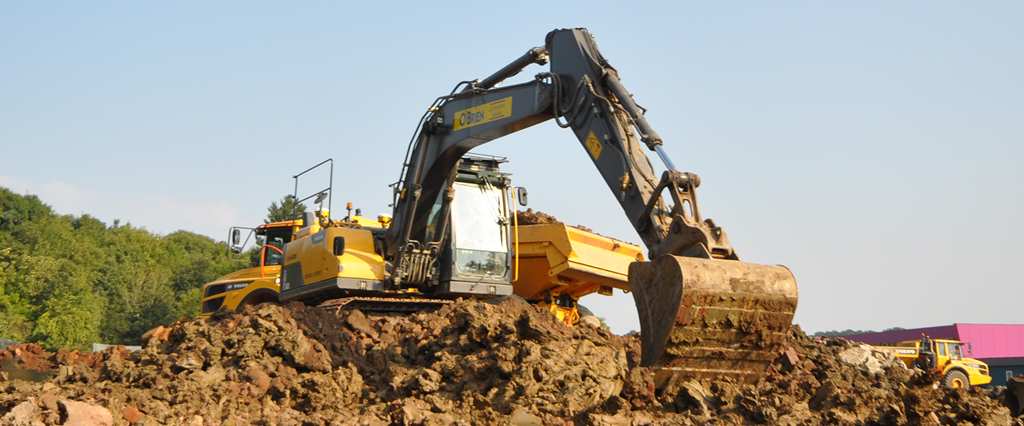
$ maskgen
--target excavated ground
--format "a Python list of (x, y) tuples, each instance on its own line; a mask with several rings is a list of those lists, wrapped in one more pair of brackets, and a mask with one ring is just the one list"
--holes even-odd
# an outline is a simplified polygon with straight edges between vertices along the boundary
[(638, 336), (618, 336), (590, 326), (568, 327), (549, 313), (514, 300), (493, 304), (471, 301), (458, 301), (435, 312), (395, 316), (374, 316), (352, 311), (336, 314), (296, 304), (285, 306), (264, 305), (243, 313), (218, 313), (208, 320), (183, 321), (148, 332), (143, 350), (133, 353), (117, 347), (89, 355), (63, 350), (51, 354), (32, 344), (15, 345), (0, 353), (0, 390), (0, 424), (101, 424), (240, 425), (244, 424), (435, 425), (705, 425), (777, 424), (786, 425), (853, 424), (913, 425), (950, 424), (1024, 425), (1024, 417), (1014, 418), (1024, 401), (1024, 376), (1018, 376), (1008, 390), (948, 390), (935, 387), (933, 378), (903, 368), (900, 363), (841, 339), (822, 341), (809, 338), (795, 326), (765, 378), (752, 385), (727, 381), (680, 381), (659, 392), (654, 390), (651, 371), (639, 366)]

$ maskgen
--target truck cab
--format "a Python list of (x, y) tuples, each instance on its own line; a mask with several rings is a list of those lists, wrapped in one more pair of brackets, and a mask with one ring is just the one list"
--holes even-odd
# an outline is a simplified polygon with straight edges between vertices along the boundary
[[(253, 305), (266, 302), (276, 302), (278, 298), (280, 272), (283, 261), (283, 247), (292, 240), (297, 230), (302, 228), (307, 219), (295, 220), (263, 224), (254, 228), (232, 227), (229, 232), (230, 242), (229, 255), (233, 260), (241, 262), (252, 262), (252, 266), (224, 276), (204, 286), (201, 307), (200, 318), (206, 318), (222, 307), (235, 311), (248, 304)], [(255, 240), (259, 245), (259, 258), (245, 259), (242, 250), (250, 240)], [(245, 229), (249, 232), (244, 241), (240, 237)]]

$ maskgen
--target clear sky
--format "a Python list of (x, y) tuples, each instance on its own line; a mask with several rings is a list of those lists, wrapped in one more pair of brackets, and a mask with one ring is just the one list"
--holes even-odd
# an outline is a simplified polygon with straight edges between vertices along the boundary
[[(293, 191), (293, 175), (325, 159), (334, 158), (334, 211), (350, 200), (368, 214), (387, 213), (406, 147), (425, 108), (460, 81), (485, 77), (543, 41), (550, 29), (586, 26), (664, 140), (675, 166), (703, 177), (698, 194), (703, 215), (723, 226), (744, 261), (787, 265), (796, 275), (801, 295), (796, 320), (805, 330), (906, 328), (957, 323), (1022, 323), (1024, 228), (1024, 2), (484, 2), (77, 2), (5, 2), (0, 3), (0, 186), (37, 195), (61, 214), (91, 214), (109, 224), (115, 219), (162, 234), (184, 229), (224, 240), (229, 226), (260, 224), (270, 203)], [(476, 152), (508, 156), (515, 183), (530, 190), (530, 207), (622, 240), (640, 242), (576, 138), (550, 122), (481, 147)], [(620, 333), (640, 329), (630, 295), (591, 296), (583, 301)], [(524, 81), (544, 69), (535, 65), (511, 82)]]

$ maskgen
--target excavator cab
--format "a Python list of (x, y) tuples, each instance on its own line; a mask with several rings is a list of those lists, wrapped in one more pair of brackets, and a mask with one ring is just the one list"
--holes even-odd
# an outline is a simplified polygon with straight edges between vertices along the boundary
[(452, 194), (447, 227), (442, 224), (443, 199), (448, 191), (442, 192), (431, 211), (431, 218), (426, 230), (426, 241), (436, 240), (438, 229), (450, 234), (442, 240), (449, 242), (440, 257), (437, 295), (484, 295), (505, 296), (512, 293), (510, 266), (512, 257), (511, 246), (510, 190), (508, 174), (500, 172), (499, 165), (507, 161), (500, 157), (468, 155), (461, 160), (454, 179), (450, 186)]

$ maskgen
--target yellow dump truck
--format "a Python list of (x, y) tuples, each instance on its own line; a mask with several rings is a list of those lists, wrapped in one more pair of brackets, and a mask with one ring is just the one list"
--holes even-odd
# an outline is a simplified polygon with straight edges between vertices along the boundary
[[(252, 228), (234, 227), (229, 231), (230, 251), (236, 261), (251, 261), (241, 259), (242, 247), (255, 237), (261, 243), (259, 249), (260, 255), (254, 266), (230, 273), (204, 286), (200, 318), (205, 318), (223, 307), (231, 311), (239, 310), (246, 305), (254, 305), (266, 302), (278, 302), (280, 287), (279, 279), (283, 255), (283, 246), (292, 240), (296, 231), (303, 227), (303, 218), (298, 220), (268, 223)], [(249, 234), (243, 243), (240, 237), (242, 230), (248, 230)]]
[(892, 352), (910, 368), (918, 368), (941, 375), (943, 385), (948, 388), (966, 388), (972, 386), (984, 385), (992, 382), (987, 364), (977, 359), (967, 358), (963, 356), (964, 343), (956, 340), (940, 339), (932, 339), (925, 337), (920, 340), (903, 341), (894, 346), (874, 346), (875, 349)]
[(588, 312), (575, 304), (581, 297), (595, 293), (610, 296), (615, 288), (628, 291), (628, 269), (631, 262), (644, 260), (642, 250), (639, 246), (599, 235), (590, 231), (557, 222), (536, 224), (518, 224), (513, 273), (513, 293), (531, 303), (547, 307), (561, 320), (569, 324), (579, 322), (581, 311)]

